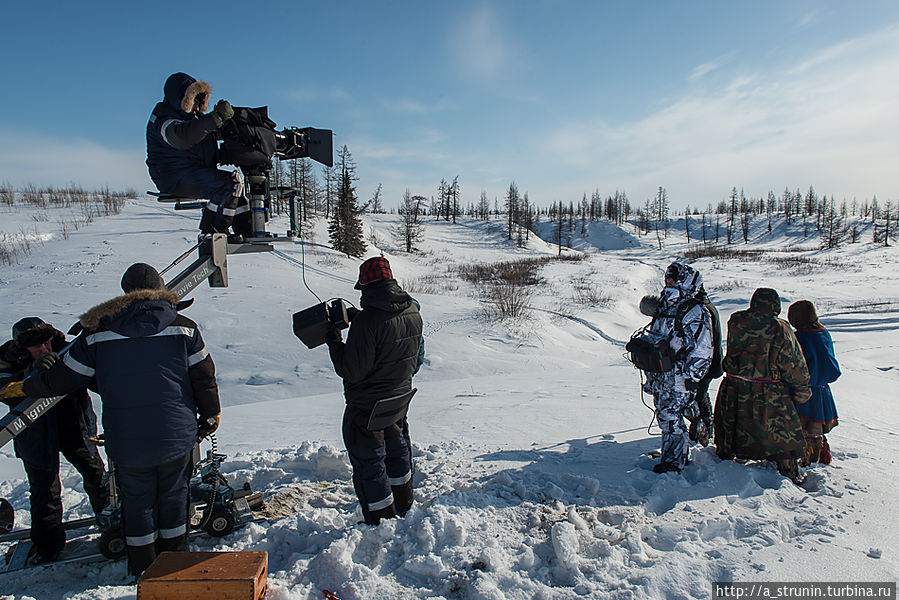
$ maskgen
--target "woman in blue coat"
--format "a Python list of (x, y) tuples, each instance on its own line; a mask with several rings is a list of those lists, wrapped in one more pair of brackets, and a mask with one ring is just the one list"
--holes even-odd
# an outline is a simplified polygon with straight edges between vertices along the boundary
[(837, 412), (833, 396), (828, 384), (837, 380), (841, 373), (834, 351), (832, 339), (826, 328), (820, 323), (814, 306), (810, 301), (802, 300), (794, 303), (788, 308), (788, 320), (796, 330), (795, 335), (800, 344), (807, 363), (812, 391), (811, 399), (805, 403), (796, 405), (809, 446), (809, 461), (829, 464), (832, 459), (825, 435), (838, 424)]

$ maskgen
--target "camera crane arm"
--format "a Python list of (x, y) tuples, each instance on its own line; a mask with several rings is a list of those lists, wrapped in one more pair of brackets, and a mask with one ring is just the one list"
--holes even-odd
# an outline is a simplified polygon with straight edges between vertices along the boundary
[[(211, 287), (228, 287), (227, 255), (256, 252), (264, 252), (273, 250), (273, 245), (258, 242), (233, 244), (227, 241), (227, 236), (223, 234), (213, 234), (204, 237), (160, 273), (163, 274), (182, 261), (195, 250), (199, 248), (199, 256), (184, 270), (166, 283), (166, 288), (176, 294), (180, 300), (185, 297), (205, 280), (208, 280)], [(3, 447), (57, 404), (65, 395), (44, 398), (25, 397), (0, 419), (0, 448)], [(74, 342), (70, 342), (59, 353), (61, 357), (66, 353)], [(80, 333), (80, 327), (77, 323), (68, 333)]]

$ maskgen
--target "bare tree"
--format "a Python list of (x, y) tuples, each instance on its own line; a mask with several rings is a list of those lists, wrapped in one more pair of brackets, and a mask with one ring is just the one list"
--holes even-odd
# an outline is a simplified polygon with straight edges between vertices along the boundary
[(420, 203), (424, 198), (420, 196), (412, 196), (408, 188), (404, 192), (403, 198), (398, 209), (399, 221), (392, 230), (393, 235), (399, 242), (403, 244), (407, 252), (412, 252), (415, 243), (420, 242), (423, 238), (423, 228), (422, 224), (418, 222), (418, 212)]
[(477, 208), (477, 212), (478, 218), (485, 221), (489, 220), (490, 207), (490, 203), (485, 190), (482, 190)]
[(370, 211), (374, 214), (384, 213), (382, 202), (382, 185), (383, 184), (379, 183), (377, 188), (369, 202), (367, 204)]

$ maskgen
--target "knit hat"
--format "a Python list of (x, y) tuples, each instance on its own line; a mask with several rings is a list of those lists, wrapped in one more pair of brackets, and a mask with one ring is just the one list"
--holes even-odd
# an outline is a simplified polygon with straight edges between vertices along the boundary
[(124, 292), (128, 293), (134, 290), (149, 289), (164, 289), (164, 283), (161, 277), (155, 268), (150, 265), (143, 263), (135, 263), (126, 270), (121, 281), (121, 286)]
[(55, 328), (38, 317), (26, 317), (14, 324), (12, 330), (12, 335), (16, 345), (21, 348), (25, 348), (39, 345), (53, 338), (56, 332)]
[(363, 286), (371, 283), (393, 279), (393, 277), (389, 263), (385, 257), (380, 256), (371, 258), (363, 262), (360, 266), (359, 277), (354, 289), (362, 289)]
[(788, 320), (792, 326), (798, 330), (818, 330), (823, 328), (823, 325), (819, 322), (815, 307), (812, 302), (805, 300), (800, 300), (790, 305), (788, 309)]

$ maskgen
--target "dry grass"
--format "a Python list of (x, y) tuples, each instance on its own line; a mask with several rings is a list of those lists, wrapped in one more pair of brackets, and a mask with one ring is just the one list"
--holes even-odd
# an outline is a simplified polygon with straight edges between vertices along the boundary
[(708, 258), (739, 261), (744, 262), (760, 262), (767, 263), (796, 275), (806, 275), (822, 269), (845, 269), (853, 267), (842, 261), (831, 257), (821, 258), (800, 255), (800, 253), (812, 251), (807, 249), (793, 248), (781, 250), (751, 249), (737, 249), (726, 247), (697, 245), (682, 253), (683, 257), (690, 260)]

